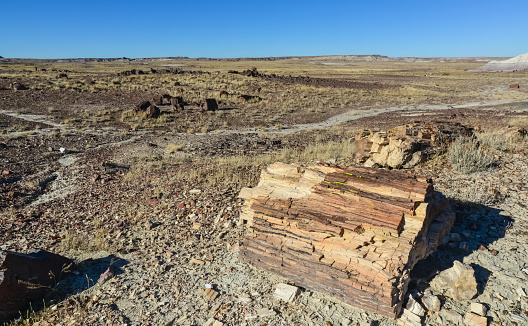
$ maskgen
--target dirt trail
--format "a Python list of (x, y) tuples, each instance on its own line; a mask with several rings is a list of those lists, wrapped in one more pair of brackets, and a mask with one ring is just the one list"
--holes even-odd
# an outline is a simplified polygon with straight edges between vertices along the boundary
[(264, 131), (252, 128), (232, 130), (223, 130), (217, 131), (221, 134), (231, 134), (235, 133), (240, 134), (256, 133), (279, 134), (289, 134), (301, 131), (308, 131), (321, 128), (326, 128), (367, 117), (373, 117), (381, 114), (399, 111), (403, 111), (407, 113), (411, 113), (417, 111), (421, 112), (454, 109), (483, 107), (518, 102), (518, 100), (498, 100), (500, 101), (474, 102), (457, 105), (450, 105), (446, 104), (436, 105), (423, 104), (419, 105), (408, 105), (383, 108), (370, 109), (366, 108), (362, 109), (354, 109), (338, 115), (331, 117), (325, 121), (305, 124), (296, 124), (283, 129), (278, 129), (268, 128)]
[[(484, 107), (519, 102), (528, 102), (528, 101), (508, 100), (496, 100), (498, 101), (476, 102), (471, 102), (458, 105), (443, 104), (437, 105), (424, 104), (416, 105), (407, 105), (370, 109), (372, 108), (353, 109), (338, 115), (333, 116), (324, 121), (304, 124), (295, 124), (282, 129), (267, 128), (263, 130), (252, 128), (231, 129), (217, 130), (216, 133), (224, 135), (229, 134), (260, 134), (264, 133), (271, 134), (290, 134), (302, 131), (308, 131), (322, 128), (326, 128), (367, 117), (373, 117), (381, 114), (393, 112), (402, 111), (409, 115), (417, 111), (422, 112), (452, 109)], [(0, 114), (2, 114), (27, 121), (49, 125), (52, 128), (39, 129), (36, 133), (41, 134), (45, 134), (54, 129), (65, 129), (65, 126), (48, 120), (42, 115), (18, 114), (11, 111), (0, 110)], [(27, 133), (27, 132), (14, 132), (8, 133), (11, 137)], [(196, 133), (196, 135), (206, 135), (206, 133)]]

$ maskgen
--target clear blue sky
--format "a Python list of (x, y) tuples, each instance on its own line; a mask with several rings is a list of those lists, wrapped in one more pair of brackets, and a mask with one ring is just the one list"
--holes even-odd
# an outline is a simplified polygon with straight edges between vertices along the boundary
[(0, 37), (0, 56), (13, 58), (144, 57), (184, 56), (193, 57), (254, 57), (355, 54), (379, 54), (393, 57), (402, 56), (432, 57), (437, 56), (494, 56), (511, 57), (528, 52), (528, 0), (493, 1), (489, 0), (431, 0), (409, 1), (404, 0), (294, 1), (229, 1), (213, 0), (157, 1), (111, 1), (0, 0), (0, 14), (2, 30)]

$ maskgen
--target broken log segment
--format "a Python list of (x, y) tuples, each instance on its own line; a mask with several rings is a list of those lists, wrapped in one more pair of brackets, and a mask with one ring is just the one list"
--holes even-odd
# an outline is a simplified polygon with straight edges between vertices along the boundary
[(269, 166), (262, 172), (260, 182), (255, 188), (243, 188), (239, 196), (245, 199), (240, 216), (240, 224), (248, 225), (248, 233), (241, 247), (241, 259), (263, 269), (283, 275), (301, 286), (330, 294), (346, 303), (390, 317), (395, 317), (400, 313), (409, 281), (410, 272), (416, 263), (434, 250), (453, 225), (454, 216), (447, 201), (441, 194), (434, 191), (432, 184), (423, 178), (418, 178), (406, 173), (369, 168), (349, 167), (344, 168), (321, 164), (304, 168), (294, 164), (275, 163)]
[(28, 308), (30, 303), (39, 301), (56, 283), (60, 281), (61, 275), (65, 274), (68, 268), (71, 267), (72, 261), (65, 257), (42, 250), (29, 254), (25, 254), (8, 251), (0, 251), (0, 324), (7, 322)]

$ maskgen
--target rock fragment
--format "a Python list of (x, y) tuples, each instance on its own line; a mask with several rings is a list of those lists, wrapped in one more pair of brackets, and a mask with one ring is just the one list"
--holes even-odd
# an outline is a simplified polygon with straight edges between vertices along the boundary
[(407, 309), (403, 309), (403, 312), (401, 316), (397, 321), (398, 325), (403, 326), (421, 326), (422, 324), (422, 318), (419, 316), (413, 313), (409, 310)]
[(97, 284), (102, 284), (106, 282), (108, 280), (114, 276), (114, 273), (111, 266), (109, 267), (108, 267), (106, 271), (101, 274), (97, 282)]
[(461, 315), (457, 312), (456, 311), (447, 309), (448, 310), (444, 310), (444, 315), (448, 321), (452, 322), (453, 324), (458, 325), (462, 323), (463, 319)]
[(412, 296), (409, 296), (408, 302), (406, 308), (408, 310), (414, 314), (418, 316), (423, 317), (425, 314), (425, 310), (420, 303), (415, 300)]
[(282, 283), (278, 283), (280, 284), (277, 284), (276, 290), (274, 294), (276, 298), (283, 300), (287, 302), (293, 302), (295, 298), (300, 292), (299, 288), (288, 284)]
[(218, 292), (211, 288), (206, 288), (204, 291), (204, 295), (207, 300), (212, 301), (216, 299), (217, 298), (219, 294)]
[(203, 325), (204, 326), (220, 326), (224, 325), (224, 323), (213, 318), (209, 318)]
[(488, 322), (487, 318), (476, 314), (471, 312), (469, 312), (465, 315), (464, 320), (464, 324), (468, 326), (487, 326)]
[(439, 311), (441, 307), (441, 303), (437, 296), (434, 295), (430, 292), (426, 292), (422, 298), (422, 302), (426, 309), (431, 312), (435, 312)]
[(433, 124), (421, 124), (417, 123), (397, 127), (385, 132), (374, 132), (367, 130), (361, 132), (355, 136), (355, 145), (354, 156), (357, 164), (363, 164), (368, 167), (386, 167), (399, 169), (404, 168), (411, 168), (434, 155), (437, 151), (441, 150), (442, 146), (459, 136), (472, 134), (472, 130), (457, 123), (437, 122)]
[(441, 293), (458, 301), (472, 299), (477, 293), (477, 283), (474, 275), (474, 271), (472, 267), (455, 260), (454, 266), (442, 272), (431, 281), (431, 288), (436, 292)]
[(480, 303), (471, 302), (470, 309), (471, 312), (481, 316), (486, 316), (487, 311), (487, 307), (484, 305)]

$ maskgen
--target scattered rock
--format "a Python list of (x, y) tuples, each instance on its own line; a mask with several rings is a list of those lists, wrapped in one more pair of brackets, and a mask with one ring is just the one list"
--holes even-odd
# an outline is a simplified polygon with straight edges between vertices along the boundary
[(476, 314), (471, 312), (469, 312), (465, 315), (464, 320), (464, 324), (468, 326), (487, 326), (488, 322), (487, 318)]
[(445, 318), (449, 321), (456, 325), (460, 325), (461, 324), (463, 320), (462, 315), (461, 315), (457, 312), (453, 310), (447, 309), (448, 310), (443, 310)]
[(276, 290), (274, 294), (276, 298), (283, 300), (287, 302), (293, 302), (296, 296), (300, 293), (300, 289), (298, 287), (283, 283), (278, 283), (280, 284), (277, 284)]
[(437, 292), (450, 297), (458, 301), (472, 299), (477, 293), (477, 283), (474, 275), (474, 271), (472, 267), (458, 261), (454, 261), (454, 266), (442, 272), (431, 281), (430, 285), (433, 290)]
[(147, 110), (151, 105), (150, 101), (145, 101), (143, 102), (142, 102), (134, 108), (134, 112), (137, 113), (143, 112)]
[(437, 296), (433, 295), (431, 292), (427, 292), (423, 295), (422, 300), (422, 302), (426, 309), (431, 312), (435, 312), (439, 311), (441, 307), (441, 303)]
[(215, 319), (211, 317), (202, 325), (205, 326), (223, 326), (224, 324), (222, 322)]
[(207, 99), (203, 99), (200, 104), (200, 107), (202, 111), (214, 111), (218, 110), (218, 104), (216, 100), (216, 99), (209, 98)]
[(421, 326), (422, 324), (422, 318), (419, 316), (413, 313), (409, 310), (407, 309), (403, 309), (403, 312), (401, 316), (397, 321), (398, 325), (405, 326)]
[(425, 314), (425, 310), (420, 303), (415, 300), (412, 295), (410, 297), (409, 295), (407, 306), (406, 304), (406, 309), (418, 316), (423, 317)]
[(216, 299), (218, 297), (219, 293), (213, 289), (212, 290), (212, 286), (211, 288), (206, 288), (204, 291), (204, 295), (207, 300), (212, 301)]
[(27, 87), (26, 86), (22, 84), (17, 82), (12, 82), (10, 86), (12, 90), (16, 91), (19, 90), (26, 90), (29, 88)]
[(487, 307), (484, 305), (480, 303), (471, 302), (470, 309), (471, 312), (481, 316), (486, 316), (487, 311)]
[(106, 271), (101, 274), (97, 282), (97, 284), (102, 284), (106, 282), (106, 281), (110, 279), (115, 275), (113, 271), (112, 266), (109, 266)]

